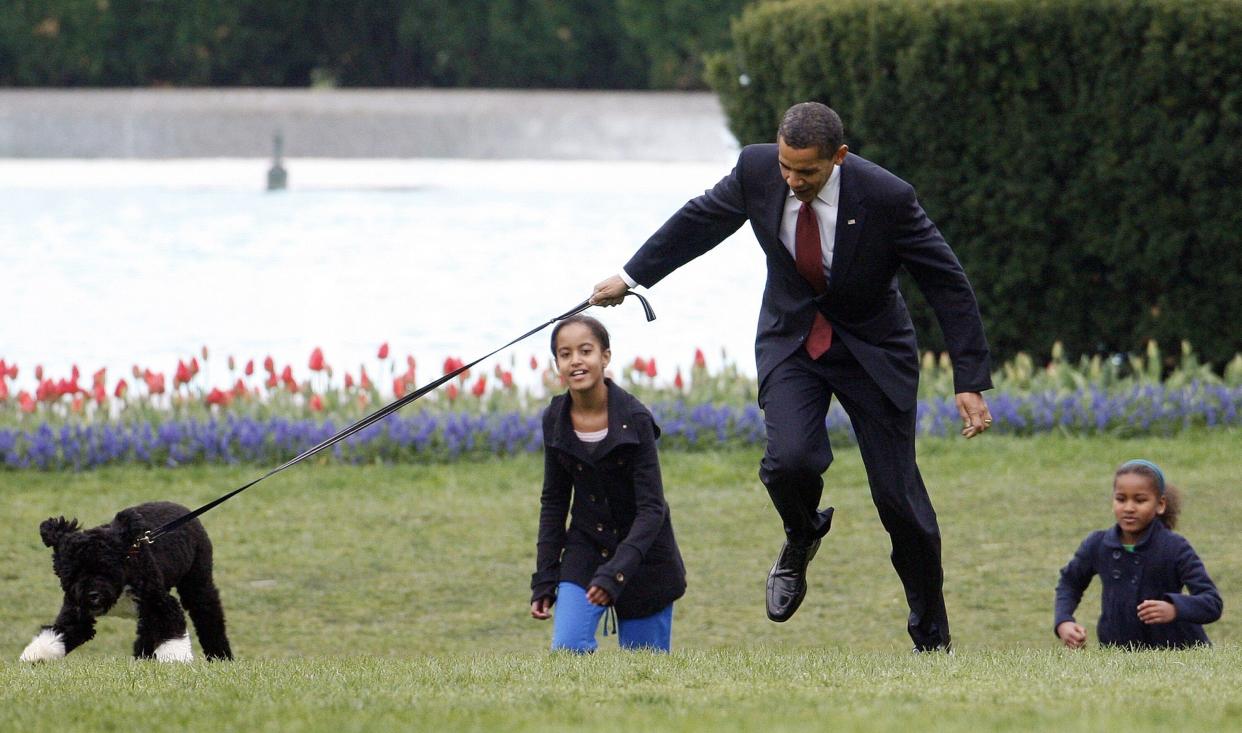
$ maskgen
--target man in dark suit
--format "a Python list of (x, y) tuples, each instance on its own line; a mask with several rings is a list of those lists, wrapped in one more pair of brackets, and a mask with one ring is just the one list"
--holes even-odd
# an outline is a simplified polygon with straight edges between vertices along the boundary
[(776, 144), (745, 146), (733, 171), (703, 195), (688, 202), (643, 245), (618, 274), (596, 285), (591, 300), (596, 305), (616, 305), (635, 284), (651, 287), (680, 266), (713, 248), (749, 220), (767, 261), (767, 278), (756, 335), (757, 374), (768, 443), (758, 472), (784, 525), (786, 540), (767, 580), (767, 612), (772, 621), (785, 621), (795, 613), (806, 591), (806, 568), (830, 528), (833, 508), (819, 511), (824, 472), (833, 460), (824, 420), (833, 394), (840, 400), (854, 427), (875, 504), (892, 543), (892, 561), (904, 587), (910, 609), (908, 629), (917, 651), (952, 649), (942, 589), (941, 539), (934, 510), (915, 462), (915, 416), (919, 363), (913, 324), (896, 282), (899, 266), (911, 275), (937, 315), (953, 362), (956, 400), (967, 439), (987, 430), (992, 421), (981, 391), (991, 388), (989, 353), (974, 293), (954, 253), (920, 206), (912, 187), (886, 170), (848, 151), (840, 118), (823, 104), (808, 102), (790, 107), (779, 126)]

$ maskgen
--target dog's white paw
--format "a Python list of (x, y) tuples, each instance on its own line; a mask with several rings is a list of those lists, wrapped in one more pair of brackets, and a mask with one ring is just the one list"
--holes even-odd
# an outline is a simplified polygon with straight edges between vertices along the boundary
[(163, 662), (193, 662), (193, 654), (188, 633), (181, 637), (163, 642), (154, 650), (154, 655), (157, 660)]
[(19, 657), (20, 662), (34, 662), (47, 661), (63, 658), (67, 655), (62, 635), (52, 629), (48, 628), (41, 631), (28, 645)]

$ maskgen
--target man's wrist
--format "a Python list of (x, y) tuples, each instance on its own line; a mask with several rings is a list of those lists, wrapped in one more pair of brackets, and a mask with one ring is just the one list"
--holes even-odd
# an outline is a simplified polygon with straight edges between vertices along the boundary
[(638, 283), (625, 272), (624, 268), (620, 268), (618, 275), (629, 288), (632, 289), (637, 287)]

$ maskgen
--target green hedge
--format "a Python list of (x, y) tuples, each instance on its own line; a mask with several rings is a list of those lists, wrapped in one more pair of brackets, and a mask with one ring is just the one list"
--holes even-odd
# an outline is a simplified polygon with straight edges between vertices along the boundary
[(740, 11), (743, 0), (350, 0), (5, 0), (0, 15), (0, 86), (301, 85), (320, 83), (348, 86), (452, 86), (639, 89), (646, 88), (702, 88), (702, 53), (728, 46), (728, 19)]
[[(1173, 354), (1180, 339), (1189, 339), (1213, 364), (1222, 365), (1242, 344), (1242, 5), (1237, 0), (790, 0), (751, 7), (733, 26), (734, 50), (709, 59), (708, 80), (720, 94), (734, 132), (744, 142), (771, 141), (780, 115), (792, 102), (818, 99), (842, 114), (850, 147), (915, 184), (928, 211), (962, 259), (979, 295), (990, 340), (1002, 360), (1021, 350), (1045, 351), (1058, 339), (1073, 353), (1138, 350), (1151, 338)], [(939, 332), (921, 298), (913, 298), (924, 346), (938, 347)]]

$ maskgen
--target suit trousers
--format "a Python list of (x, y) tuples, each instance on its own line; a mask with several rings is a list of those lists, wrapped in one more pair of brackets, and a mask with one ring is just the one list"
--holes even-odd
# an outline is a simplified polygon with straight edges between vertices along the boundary
[(941, 541), (936, 515), (915, 461), (915, 410), (899, 410), (865, 371), (839, 338), (815, 361), (801, 348), (777, 366), (760, 387), (759, 402), (764, 413), (767, 447), (758, 472), (792, 542), (806, 543), (826, 533), (822, 516), (817, 514), (824, 487), (822, 475), (834, 459), (825, 423), (832, 396), (836, 395), (849, 417), (857, 439), (875, 505), (892, 544), (891, 561), (903, 585), (910, 610), (907, 629), (917, 646), (933, 647), (950, 639), (943, 593)]

